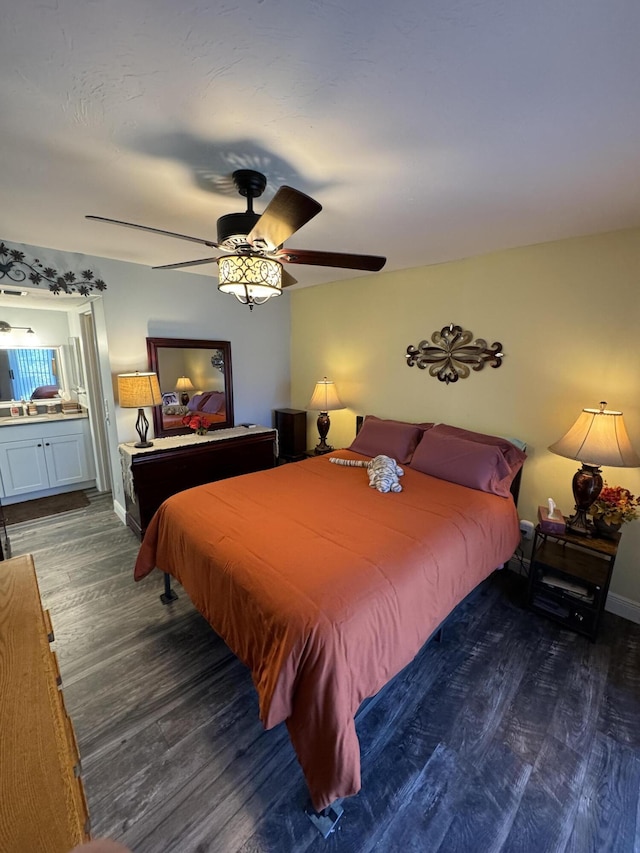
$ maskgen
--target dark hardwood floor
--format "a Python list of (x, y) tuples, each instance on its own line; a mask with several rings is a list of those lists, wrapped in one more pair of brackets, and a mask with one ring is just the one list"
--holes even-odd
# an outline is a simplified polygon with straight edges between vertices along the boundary
[(362, 792), (343, 803), (346, 811), (335, 833), (325, 842), (303, 814), (307, 791), (284, 726), (266, 733), (258, 721), (257, 702), (248, 671), (234, 658), (181, 591), (176, 604), (161, 606), (161, 573), (135, 585), (131, 574), (139, 543), (111, 510), (111, 496), (91, 495), (91, 507), (9, 527), (13, 555), (33, 552), (44, 604), (51, 609), (67, 707), (79, 741), (94, 836), (112, 836), (139, 853), (177, 853), (291, 851), (485, 851), (638, 853), (640, 846), (640, 626), (607, 613), (596, 644), (522, 609), (522, 580), (512, 572), (497, 573), (453, 616), (441, 643), (432, 643), (390, 684), (360, 711), (358, 725), (362, 756)]

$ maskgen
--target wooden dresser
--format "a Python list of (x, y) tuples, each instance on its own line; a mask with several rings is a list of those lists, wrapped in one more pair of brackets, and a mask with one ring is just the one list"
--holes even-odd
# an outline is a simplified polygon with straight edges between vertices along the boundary
[(274, 467), (277, 459), (277, 431), (270, 428), (257, 426), (253, 428), (237, 427), (216, 431), (205, 436), (186, 436), (155, 439), (152, 448), (140, 449), (130, 445), (119, 445), (125, 487), (126, 519), (128, 525), (141, 539), (155, 511), (163, 501), (177, 492), (210, 482)]
[(56, 657), (48, 644), (54, 639), (48, 612), (43, 611), (32, 556), (26, 555), (8, 559), (0, 565), (0, 850), (5, 853), (67, 853), (76, 845), (89, 839), (89, 819), (82, 783), (79, 777), (80, 761), (73, 729), (65, 709)]

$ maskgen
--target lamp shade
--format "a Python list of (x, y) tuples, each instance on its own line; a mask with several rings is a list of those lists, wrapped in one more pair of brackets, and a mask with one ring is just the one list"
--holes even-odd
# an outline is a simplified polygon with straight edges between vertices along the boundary
[(282, 289), (282, 265), (277, 261), (260, 256), (246, 255), (230, 255), (218, 259), (219, 277), (218, 289), (222, 292), (232, 294), (242, 303), (251, 306), (264, 303), (270, 298), (281, 295)]
[(622, 412), (605, 410), (606, 403), (602, 403), (600, 409), (585, 408), (565, 435), (547, 448), (552, 452), (564, 457), (580, 461), (595, 466), (626, 467), (640, 467), (640, 458), (631, 445), (623, 419)]
[(307, 408), (311, 410), (315, 410), (325, 412), (342, 409), (346, 408), (338, 397), (334, 382), (325, 377), (316, 383), (315, 388)]
[(157, 375), (153, 372), (118, 374), (119, 405), (124, 408), (138, 408), (159, 405), (162, 401)]
[(175, 389), (179, 391), (185, 391), (194, 390), (194, 386), (190, 378), (185, 376), (180, 376), (176, 382)]

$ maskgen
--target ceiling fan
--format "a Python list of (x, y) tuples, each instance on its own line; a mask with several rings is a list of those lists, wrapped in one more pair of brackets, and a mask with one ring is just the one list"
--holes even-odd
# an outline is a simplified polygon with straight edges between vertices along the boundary
[(271, 297), (280, 295), (283, 288), (296, 283), (296, 279), (283, 268), (282, 264), (301, 264), (371, 271), (380, 271), (386, 262), (386, 257), (285, 248), (283, 244), (288, 238), (320, 212), (321, 205), (306, 194), (287, 186), (280, 187), (261, 215), (253, 211), (253, 200), (261, 196), (268, 182), (262, 173), (249, 169), (233, 171), (233, 181), (240, 195), (247, 198), (246, 212), (226, 214), (217, 220), (217, 242), (142, 225), (91, 215), (86, 218), (173, 237), (201, 244), (220, 251), (220, 256), (158, 266), (153, 269), (177, 269), (217, 262), (219, 269), (219, 290), (235, 295), (238, 300), (252, 309), (254, 304), (261, 304)]

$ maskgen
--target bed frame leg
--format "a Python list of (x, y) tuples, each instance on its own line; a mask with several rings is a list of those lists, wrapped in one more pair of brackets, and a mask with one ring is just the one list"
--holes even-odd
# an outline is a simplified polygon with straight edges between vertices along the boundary
[(171, 576), (165, 572), (164, 575), (164, 593), (160, 597), (161, 602), (165, 605), (169, 604), (174, 601), (178, 599), (178, 597), (174, 590), (171, 587)]
[(337, 799), (328, 806), (320, 811), (316, 811), (310, 803), (305, 810), (306, 815), (314, 826), (326, 840), (333, 831), (334, 831), (345, 810), (341, 807), (341, 800)]

